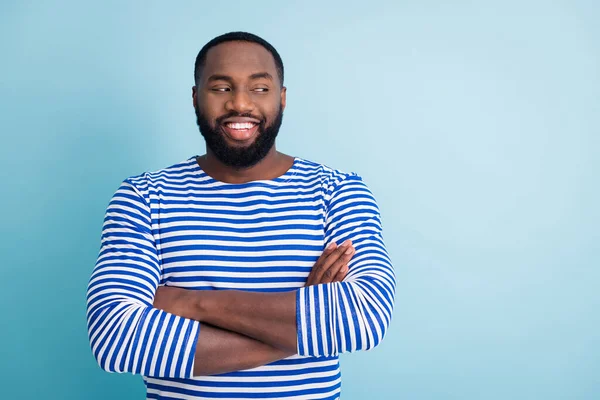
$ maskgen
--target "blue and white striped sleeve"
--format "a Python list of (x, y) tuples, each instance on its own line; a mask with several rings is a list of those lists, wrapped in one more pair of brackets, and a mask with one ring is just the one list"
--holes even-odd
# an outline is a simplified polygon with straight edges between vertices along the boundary
[(359, 176), (352, 173), (332, 188), (326, 195), (325, 241), (327, 245), (332, 242), (340, 244), (349, 238), (357, 251), (349, 264), (349, 272), (343, 282), (314, 285), (302, 288), (297, 293), (297, 316), (298, 354), (302, 356), (333, 356), (340, 353), (371, 349), (379, 344), (383, 338), (391, 321), (394, 303), (396, 280), (392, 265), (383, 241), (381, 220), (378, 206), (371, 192)]
[(151, 218), (149, 205), (139, 190), (126, 179), (114, 195), (107, 209), (103, 226), (100, 252), (88, 286), (87, 297), (87, 321), (90, 344), (93, 354), (101, 368), (109, 372), (126, 372), (155, 377), (189, 378), (193, 375), (194, 356), (199, 329), (199, 322), (170, 314), (152, 307), (155, 293), (160, 281), (161, 273), (157, 252), (151, 229)]

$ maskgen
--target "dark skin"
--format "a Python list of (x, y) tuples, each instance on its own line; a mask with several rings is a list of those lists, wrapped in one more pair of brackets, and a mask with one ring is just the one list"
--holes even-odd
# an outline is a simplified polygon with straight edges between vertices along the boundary
[[(214, 126), (216, 118), (233, 111), (242, 114), (249, 113), (258, 117), (264, 117), (268, 126), (274, 120), (280, 107), (285, 110), (286, 102), (286, 89), (279, 80), (274, 59), (268, 51), (258, 44), (242, 42), (228, 42), (216, 46), (209, 50), (204, 68), (200, 77), (192, 89), (193, 107), (198, 107)], [(293, 165), (294, 157), (278, 152), (274, 145), (267, 155), (256, 165), (246, 169), (235, 169), (221, 163), (208, 148), (205, 155), (198, 157), (198, 163), (205, 173), (217, 180), (229, 183), (242, 183), (258, 180), (269, 180), (282, 175)], [(248, 146), (249, 142), (241, 142), (232, 140), (226, 136), (228, 143), (233, 146)]]
[[(295, 295), (295, 291), (281, 294), (255, 293), (230, 290), (216, 291), (195, 291), (162, 285), (155, 293), (154, 307), (176, 315), (202, 322), (195, 352), (194, 376), (203, 376), (236, 371), (258, 367), (296, 354)], [(318, 284), (342, 281), (348, 271), (347, 264), (354, 254), (354, 250), (350, 242), (340, 246), (332, 245), (325, 250), (316, 263), (308, 277), (306, 286)], [(285, 304), (278, 304), (283, 298), (287, 299)], [(285, 322), (276, 320), (285, 316)], [(290, 305), (295, 308), (290, 312)], [(228, 318), (236, 318), (229, 322)], [(293, 298), (287, 298), (292, 293)], [(245, 334), (240, 331), (249, 332)]]
[[(259, 293), (231, 290), (207, 291), (194, 291), (164, 286), (158, 288), (154, 300), (155, 307), (174, 314), (202, 322), (195, 355), (194, 376), (210, 375), (258, 367), (296, 354), (297, 337), (296, 324), (296, 291), (281, 293)], [(215, 127), (216, 119), (233, 111), (242, 114), (248, 114), (265, 119), (268, 126), (275, 118), (280, 108), (286, 108), (286, 88), (280, 84), (273, 56), (259, 44), (241, 42), (228, 42), (220, 44), (209, 50), (201, 75), (192, 90), (193, 106), (198, 107)], [(258, 180), (270, 180), (282, 175), (293, 165), (294, 157), (278, 152), (274, 145), (262, 160), (250, 168), (238, 169), (224, 165), (207, 147), (207, 153), (196, 160), (205, 173), (217, 180), (229, 183), (242, 183)], [(338, 246), (334, 243), (326, 249), (317, 261), (307, 279), (306, 286), (343, 281), (348, 271), (348, 263), (354, 254), (354, 249), (350, 241)], [(239, 140), (225, 136), (229, 145), (245, 147), (251, 144), (255, 137)]]

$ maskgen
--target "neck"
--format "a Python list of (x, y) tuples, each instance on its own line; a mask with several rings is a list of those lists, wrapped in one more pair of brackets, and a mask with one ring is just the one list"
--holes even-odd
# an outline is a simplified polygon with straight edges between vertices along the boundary
[(248, 168), (235, 168), (222, 163), (214, 154), (210, 149), (207, 149), (207, 154), (197, 157), (197, 162), (204, 172), (216, 180), (227, 183), (245, 183), (258, 180), (270, 180), (278, 177), (284, 174), (293, 164), (294, 158), (277, 151), (274, 144), (271, 149), (261, 161), (253, 166)]

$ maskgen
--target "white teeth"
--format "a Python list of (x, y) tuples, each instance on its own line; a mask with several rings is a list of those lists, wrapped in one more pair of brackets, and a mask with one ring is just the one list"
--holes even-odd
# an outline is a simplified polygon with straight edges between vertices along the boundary
[(245, 122), (247, 123), (228, 123), (227, 126), (232, 129), (240, 130), (244, 130), (253, 128), (255, 124), (250, 122)]

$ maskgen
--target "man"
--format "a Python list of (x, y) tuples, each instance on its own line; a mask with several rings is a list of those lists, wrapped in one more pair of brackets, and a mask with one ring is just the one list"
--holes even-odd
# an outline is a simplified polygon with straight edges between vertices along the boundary
[(191, 158), (163, 170), (125, 179), (108, 206), (103, 229), (101, 250), (88, 287), (88, 329), (92, 351), (102, 369), (112, 372), (126, 372), (144, 375), (148, 399), (235, 399), (258, 398), (281, 399), (337, 399), (342, 389), (338, 353), (370, 349), (382, 341), (392, 316), (396, 279), (383, 242), (379, 212), (373, 196), (360, 177), (276, 151), (275, 141), (286, 104), (283, 63), (277, 51), (263, 39), (249, 33), (235, 32), (219, 36), (205, 45), (196, 59), (192, 97), (200, 130), (207, 143), (206, 155)]

